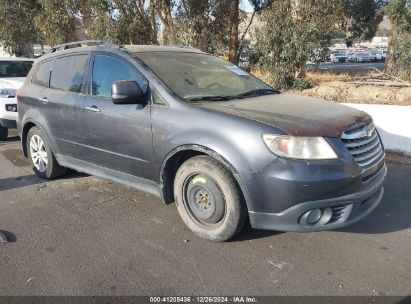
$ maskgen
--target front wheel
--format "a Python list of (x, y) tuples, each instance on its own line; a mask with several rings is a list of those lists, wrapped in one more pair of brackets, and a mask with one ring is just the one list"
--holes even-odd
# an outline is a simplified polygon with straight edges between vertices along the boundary
[(246, 216), (246, 209), (243, 197), (239, 188), (235, 180), (231, 174), (227, 169), (214, 159), (208, 156), (196, 156), (183, 163), (178, 170), (174, 182), (174, 191), (177, 208), (180, 215), (185, 224), (196, 234), (203, 238), (214, 241), (225, 241), (235, 236), (242, 228), (245, 222)]
[(33, 170), (36, 174), (38, 176), (45, 179), (54, 179), (60, 177), (66, 173), (67, 169), (59, 165), (50, 147), (50, 145), (47, 139), (41, 130), (37, 127), (34, 127), (29, 130), (27, 138), (27, 149), (29, 158), (33, 168)]

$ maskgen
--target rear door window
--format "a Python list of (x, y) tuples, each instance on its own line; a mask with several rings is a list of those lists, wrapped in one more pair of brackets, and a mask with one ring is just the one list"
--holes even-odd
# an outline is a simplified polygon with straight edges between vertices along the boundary
[(86, 54), (80, 54), (78, 55), (68, 56), (57, 58), (52, 70), (50, 84), (50, 88), (79, 93), (85, 93), (85, 78), (84, 76), (87, 63), (88, 55)]
[(148, 87), (148, 83), (144, 76), (139, 73), (135, 68), (117, 59), (110, 56), (104, 55), (96, 55), (94, 60), (92, 78), (92, 95), (99, 96), (107, 97), (111, 97), (111, 90), (113, 82), (119, 80), (133, 80), (137, 82), (145, 95), (147, 91)]
[(32, 83), (44, 87), (48, 87), (49, 85), (49, 81), (50, 73), (53, 62), (53, 60), (48, 60), (50, 61), (43, 62), (38, 64), (32, 78)]

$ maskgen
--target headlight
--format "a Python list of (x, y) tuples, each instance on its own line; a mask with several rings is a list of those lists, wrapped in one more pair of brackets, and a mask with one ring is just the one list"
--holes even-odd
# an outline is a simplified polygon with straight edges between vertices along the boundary
[(320, 137), (296, 137), (284, 135), (275, 135), (267, 134), (263, 136), (263, 140), (267, 146), (274, 154), (285, 157), (299, 159), (308, 159), (312, 160), (319, 159), (334, 159), (338, 158), (338, 157), (333, 149), (324, 138)]
[(0, 89), (0, 97), (3, 98), (11, 98), (16, 96), (17, 89), (16, 91), (16, 89), (8, 88), (4, 88)]

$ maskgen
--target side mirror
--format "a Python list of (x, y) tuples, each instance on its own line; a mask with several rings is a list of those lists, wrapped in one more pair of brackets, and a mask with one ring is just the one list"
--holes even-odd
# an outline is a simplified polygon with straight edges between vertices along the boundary
[(140, 87), (136, 81), (130, 80), (121, 80), (117, 81), (114, 81), (112, 85), (112, 100), (114, 104), (141, 104), (145, 105), (147, 103), (146, 98)]

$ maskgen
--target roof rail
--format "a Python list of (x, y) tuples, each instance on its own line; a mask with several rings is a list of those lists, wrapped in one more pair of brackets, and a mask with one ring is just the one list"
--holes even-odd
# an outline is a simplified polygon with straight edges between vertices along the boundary
[(73, 48), (88, 46), (99, 46), (97, 45), (104, 46), (111, 46), (115, 45), (111, 43), (103, 40), (85, 40), (81, 41), (77, 41), (58, 45), (54, 46), (48, 50), (45, 54), (53, 53), (59, 51), (68, 49)]

